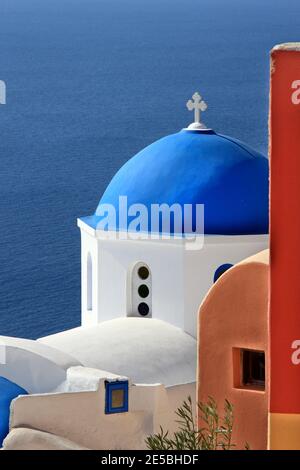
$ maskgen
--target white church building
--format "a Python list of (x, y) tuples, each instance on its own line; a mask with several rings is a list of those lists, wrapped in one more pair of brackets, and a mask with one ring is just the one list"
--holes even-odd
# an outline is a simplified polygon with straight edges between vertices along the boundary
[[(10, 410), (10, 432), (4, 443), (4, 448), (38, 447), (57, 448), (77, 446), (81, 448), (118, 449), (143, 448), (145, 437), (159, 429), (160, 423), (174, 429), (174, 411), (188, 395), (195, 396), (197, 357), (197, 317), (200, 304), (209, 289), (219, 276), (237, 262), (268, 247), (268, 159), (236, 139), (216, 133), (201, 122), (200, 114), (207, 106), (197, 92), (186, 105), (195, 115), (194, 122), (179, 132), (160, 139), (144, 149), (128, 161), (114, 176), (103, 195), (94, 214), (77, 220), (81, 235), (82, 326), (34, 341), (0, 337), (7, 355), (0, 365), (0, 375), (12, 400)], [(12, 383), (26, 392), (18, 391), (12, 391)], [(58, 437), (55, 443), (49, 435)]]
[[(78, 220), (81, 236), (82, 294), (82, 326), (95, 325), (115, 318), (128, 317), (160, 319), (196, 337), (197, 312), (202, 299), (216, 278), (216, 271), (229, 266), (266, 247), (268, 239), (268, 165), (267, 159), (235, 139), (217, 134), (200, 123), (199, 111), (207, 107), (197, 92), (188, 103), (189, 109), (195, 108), (195, 122), (178, 133), (163, 138), (144, 149), (126, 163), (113, 178), (101, 199), (95, 214)], [(125, 197), (132, 216), (139, 215), (141, 204), (152, 215), (154, 207), (171, 220), (172, 210), (183, 209), (188, 205), (192, 206), (191, 216), (196, 218), (196, 206), (202, 203), (204, 211), (204, 225), (200, 222), (201, 233), (194, 232), (198, 221), (186, 220), (193, 231), (194, 237), (179, 223), (175, 228), (169, 222), (170, 233), (166, 233), (162, 222), (156, 225), (155, 236), (142, 237), (153, 228), (153, 220), (149, 220), (139, 238), (127, 236), (130, 222), (121, 215), (120, 199)], [(113, 222), (114, 227), (107, 227), (115, 233), (99, 229), (108, 204), (116, 209), (116, 218)]]

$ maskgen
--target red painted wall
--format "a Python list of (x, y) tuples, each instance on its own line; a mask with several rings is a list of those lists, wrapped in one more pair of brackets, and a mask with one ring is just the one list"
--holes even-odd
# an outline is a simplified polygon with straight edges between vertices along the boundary
[(270, 305), (270, 412), (281, 413), (300, 413), (300, 366), (292, 363), (292, 353), (297, 358), (297, 351), (292, 348), (293, 341), (300, 340), (300, 51), (273, 50), (271, 61), (270, 140), (271, 166), (271, 207), (270, 212), (271, 232), (271, 282)]

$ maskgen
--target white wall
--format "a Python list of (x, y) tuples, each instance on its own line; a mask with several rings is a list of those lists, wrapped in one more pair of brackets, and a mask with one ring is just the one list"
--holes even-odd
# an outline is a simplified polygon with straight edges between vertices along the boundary
[[(195, 384), (189, 384), (166, 389), (161, 385), (130, 385), (129, 392), (129, 412), (106, 415), (104, 411), (105, 403), (105, 391), (104, 378), (99, 377), (98, 389), (94, 391), (69, 392), (19, 397), (12, 402), (10, 429), (19, 427), (37, 429), (66, 438), (84, 447), (91, 449), (145, 449), (145, 439), (148, 435), (158, 431), (160, 424), (167, 425), (171, 433), (176, 427), (174, 411), (190, 393), (195, 394)], [(77, 375), (81, 373), (84, 377), (86, 369), (76, 370)], [(91, 374), (90, 368), (87, 373)]]
[(197, 316), (200, 305), (206, 294), (213, 284), (214, 275), (217, 268), (221, 265), (226, 263), (235, 264), (250, 256), (259, 252), (268, 247), (269, 238), (268, 235), (223, 236), (219, 236), (205, 235), (204, 244), (202, 250), (186, 250), (184, 264), (184, 296), (185, 312), (184, 327), (185, 331), (196, 338), (197, 336)]
[[(97, 239), (89, 232), (85, 230), (81, 230), (81, 300), (82, 322), (84, 326), (94, 325), (100, 322), (99, 313), (99, 291), (98, 287), (99, 283), (99, 275), (98, 271), (99, 261), (98, 246)], [(88, 294), (87, 285), (87, 266), (89, 253), (92, 261), (92, 310), (88, 310), (87, 299)]]
[[(183, 329), (184, 324), (183, 303), (184, 295), (183, 272), (183, 260), (184, 244), (180, 241), (138, 240), (112, 240), (101, 238), (101, 234), (91, 230), (85, 223), (79, 222), (81, 228), (82, 246), (82, 326), (95, 324), (107, 320), (130, 315), (131, 311), (130, 301), (131, 297), (131, 273), (136, 263), (143, 262), (150, 267), (152, 279), (152, 318), (159, 318)], [(86, 309), (86, 265), (88, 252), (92, 253), (94, 274), (94, 308), (92, 312)]]
[(101, 319), (106, 320), (130, 314), (131, 310), (126, 301), (131, 298), (131, 290), (130, 275), (133, 268), (137, 262), (141, 261), (147, 264), (151, 270), (152, 282), (152, 318), (158, 318), (179, 327), (183, 328), (183, 290), (182, 273), (183, 249), (181, 245), (164, 244), (156, 242), (141, 241), (99, 241), (100, 265), (99, 263), (100, 313)]
[[(197, 337), (197, 312), (202, 301), (212, 284), (215, 271), (221, 264), (228, 263), (234, 264), (268, 247), (268, 235), (222, 236), (207, 235), (204, 239), (204, 246), (200, 249), (191, 249), (191, 242), (180, 240), (111, 240), (103, 238), (103, 232), (97, 232), (80, 221), (82, 240), (82, 289), (83, 297), (82, 320), (83, 325), (95, 324), (103, 321), (125, 316), (131, 311), (130, 301), (131, 297), (131, 272), (137, 262), (143, 262), (150, 267), (152, 279), (152, 317), (163, 320), (183, 329), (192, 336)], [(94, 312), (86, 311), (86, 267), (88, 250), (93, 253), (94, 261)]]
[(81, 446), (80, 446), (73, 442), (56, 435), (33, 429), (19, 427), (21, 428), (14, 428), (5, 439), (3, 443), (3, 450), (44, 450), (90, 450)]

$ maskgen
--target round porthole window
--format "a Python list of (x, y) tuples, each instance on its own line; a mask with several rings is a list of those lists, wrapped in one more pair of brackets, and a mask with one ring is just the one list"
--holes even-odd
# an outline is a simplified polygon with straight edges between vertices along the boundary
[(148, 297), (149, 293), (149, 289), (147, 285), (143, 284), (141, 285), (140, 285), (138, 289), (138, 293), (141, 298), (145, 298)]
[(216, 270), (214, 274), (214, 280), (213, 278), (214, 283), (229, 269), (233, 266), (233, 264), (227, 263), (220, 265)]
[(149, 311), (149, 307), (147, 303), (143, 302), (138, 305), (138, 311), (141, 316), (145, 316), (148, 315)]
[(138, 277), (139, 275), (140, 279), (145, 280), (149, 277), (149, 271), (147, 267), (145, 266), (141, 266), (138, 270)]

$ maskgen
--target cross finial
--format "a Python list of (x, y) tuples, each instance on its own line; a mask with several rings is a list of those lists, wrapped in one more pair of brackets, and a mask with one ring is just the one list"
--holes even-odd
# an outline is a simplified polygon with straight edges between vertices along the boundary
[(194, 123), (189, 126), (189, 128), (205, 129), (206, 127), (205, 125), (201, 123), (200, 118), (200, 111), (202, 112), (206, 110), (207, 109), (207, 105), (198, 92), (197, 92), (192, 95), (192, 100), (190, 99), (186, 104), (187, 107), (189, 111), (193, 111), (194, 109)]

